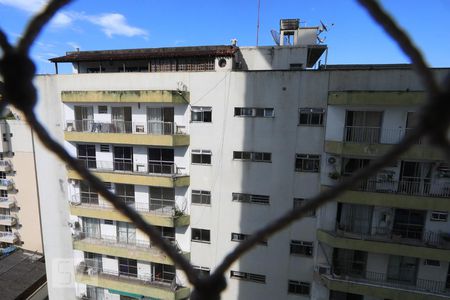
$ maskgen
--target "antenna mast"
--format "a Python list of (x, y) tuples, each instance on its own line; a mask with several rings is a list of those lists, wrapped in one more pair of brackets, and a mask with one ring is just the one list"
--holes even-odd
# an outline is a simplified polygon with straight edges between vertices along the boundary
[(258, 5), (257, 20), (257, 24), (256, 41), (256, 46), (258, 46), (259, 39), (259, 35), (260, 19), (260, 0), (258, 0)]

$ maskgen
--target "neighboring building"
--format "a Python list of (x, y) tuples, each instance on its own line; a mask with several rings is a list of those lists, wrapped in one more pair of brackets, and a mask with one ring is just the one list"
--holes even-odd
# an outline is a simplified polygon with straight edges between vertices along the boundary
[(45, 265), (43, 255), (19, 249), (17, 249), (8, 255), (0, 257), (0, 294), (2, 300), (14, 300), (18, 299), (37, 300), (41, 300), (48, 299)]
[[(327, 46), (316, 44), (317, 28), (300, 28), (281, 25), (281, 36), (293, 34), (294, 46), (260, 47), (213, 46), (172, 48), (70, 52), (65, 56), (52, 59), (54, 63), (71, 62), (75, 74), (37, 76), (40, 102), (38, 109), (50, 133), (124, 201), (137, 210), (185, 255), (202, 274), (208, 273), (241, 241), (270, 221), (297, 206), (381, 154), (414, 126), (414, 113), (425, 98), (419, 79), (407, 65), (330, 66), (313, 69)], [(450, 189), (449, 170), (440, 152), (421, 142), (373, 179), (362, 182), (356, 191), (351, 191), (262, 243), (245, 255), (227, 271), (228, 287), (222, 299), (432, 299), (448, 298), (450, 247), (447, 240), (450, 227), (448, 218)], [(49, 278), (50, 299), (187, 299), (191, 288), (182, 272), (138, 230), (74, 172), (50, 156), (38, 156), (37, 169), (56, 176), (40, 181), (41, 210), (49, 217), (42, 220)], [(58, 263), (73, 258), (73, 265), (63, 271), (57, 268)], [(58, 282), (61, 273), (75, 279), (76, 284)], [(441, 79), (448, 70), (435, 69), (436, 75)]]
[(36, 173), (33, 134), (26, 122), (22, 121), (15, 115), (10, 112), (9, 117), (0, 120), (0, 136), (2, 140), (0, 144), (0, 248), (7, 248), (4, 252), (8, 252), (11, 247), (19, 247), (24, 249), (42, 254), (43, 250), (40, 220), (39, 201), (37, 189), (38, 178)]

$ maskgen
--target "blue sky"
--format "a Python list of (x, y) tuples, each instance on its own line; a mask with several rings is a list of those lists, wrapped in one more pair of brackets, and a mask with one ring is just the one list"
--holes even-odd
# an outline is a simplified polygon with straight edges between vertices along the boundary
[[(66, 51), (72, 51), (77, 47), (83, 50), (113, 49), (228, 44), (232, 38), (238, 39), (238, 45), (245, 46), (256, 45), (257, 0), (229, 0), (225, 1), (187, 0), (160, 1), (154, 0), (77, 0), (68, 6), (46, 27), (33, 48), (32, 54), (40, 73), (54, 73), (53, 65), (48, 62), (48, 58), (64, 55)], [(278, 29), (280, 18), (299, 18), (309, 26), (318, 25), (320, 20), (329, 25), (334, 24), (330, 31), (324, 35), (329, 49), (328, 64), (387, 63), (408, 63), (407, 59), (396, 46), (373, 21), (369, 19), (365, 11), (353, 0), (261, 0), (260, 33), (259, 45), (274, 45), (269, 30)], [(382, 2), (386, 8), (410, 34), (414, 41), (421, 46), (428, 62), (435, 67), (450, 66), (450, 34), (448, 33), (450, 9), (450, 0), (386, 0)], [(11, 41), (15, 41), (19, 37), (30, 15), (38, 10), (46, 0), (0, 0), (0, 27), (6, 31)]]

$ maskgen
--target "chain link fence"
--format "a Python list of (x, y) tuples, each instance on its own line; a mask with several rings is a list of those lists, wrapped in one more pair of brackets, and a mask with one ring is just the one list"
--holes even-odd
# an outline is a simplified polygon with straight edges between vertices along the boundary
[(305, 205), (290, 211), (257, 231), (228, 254), (211, 275), (200, 277), (188, 260), (169, 242), (163, 238), (157, 229), (142, 218), (138, 212), (128, 206), (105, 187), (103, 183), (66, 151), (63, 146), (51, 138), (37, 118), (33, 110), (37, 101), (37, 92), (32, 83), (35, 73), (35, 66), (29, 56), (30, 48), (43, 28), (59, 9), (68, 4), (71, 0), (51, 0), (41, 13), (37, 14), (29, 23), (22, 37), (16, 46), (10, 44), (5, 33), (0, 28), (0, 45), (3, 51), (3, 56), (0, 61), (0, 72), (4, 81), (0, 91), (3, 95), (0, 107), (2, 109), (9, 104), (13, 105), (25, 115), (29, 124), (46, 147), (73, 169), (117, 209), (134, 223), (136, 227), (146, 233), (154, 244), (167, 254), (177, 267), (183, 270), (194, 288), (190, 299), (199, 300), (220, 299), (221, 293), (227, 285), (224, 273), (242, 255), (269, 237), (327, 203), (333, 201), (348, 189), (354, 187), (362, 180), (375, 175), (378, 170), (396, 160), (396, 158), (426, 136), (431, 145), (440, 148), (450, 163), (450, 142), (447, 137), (450, 124), (450, 75), (442, 84), (438, 83), (419, 50), (404, 31), (398, 26), (393, 18), (374, 0), (356, 0), (398, 45), (411, 61), (427, 93), (427, 100), (421, 109), (419, 126), (413, 129), (398, 143), (392, 146), (386, 154), (376, 159), (368, 166), (358, 171), (335, 186), (322, 192), (308, 201)]

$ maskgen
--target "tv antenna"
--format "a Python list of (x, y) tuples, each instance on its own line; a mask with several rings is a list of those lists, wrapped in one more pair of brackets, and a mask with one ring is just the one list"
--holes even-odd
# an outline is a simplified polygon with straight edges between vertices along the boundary
[(272, 29), (271, 32), (272, 37), (274, 41), (276, 44), (277, 45), (279, 46), (280, 44), (280, 35), (277, 30)]

